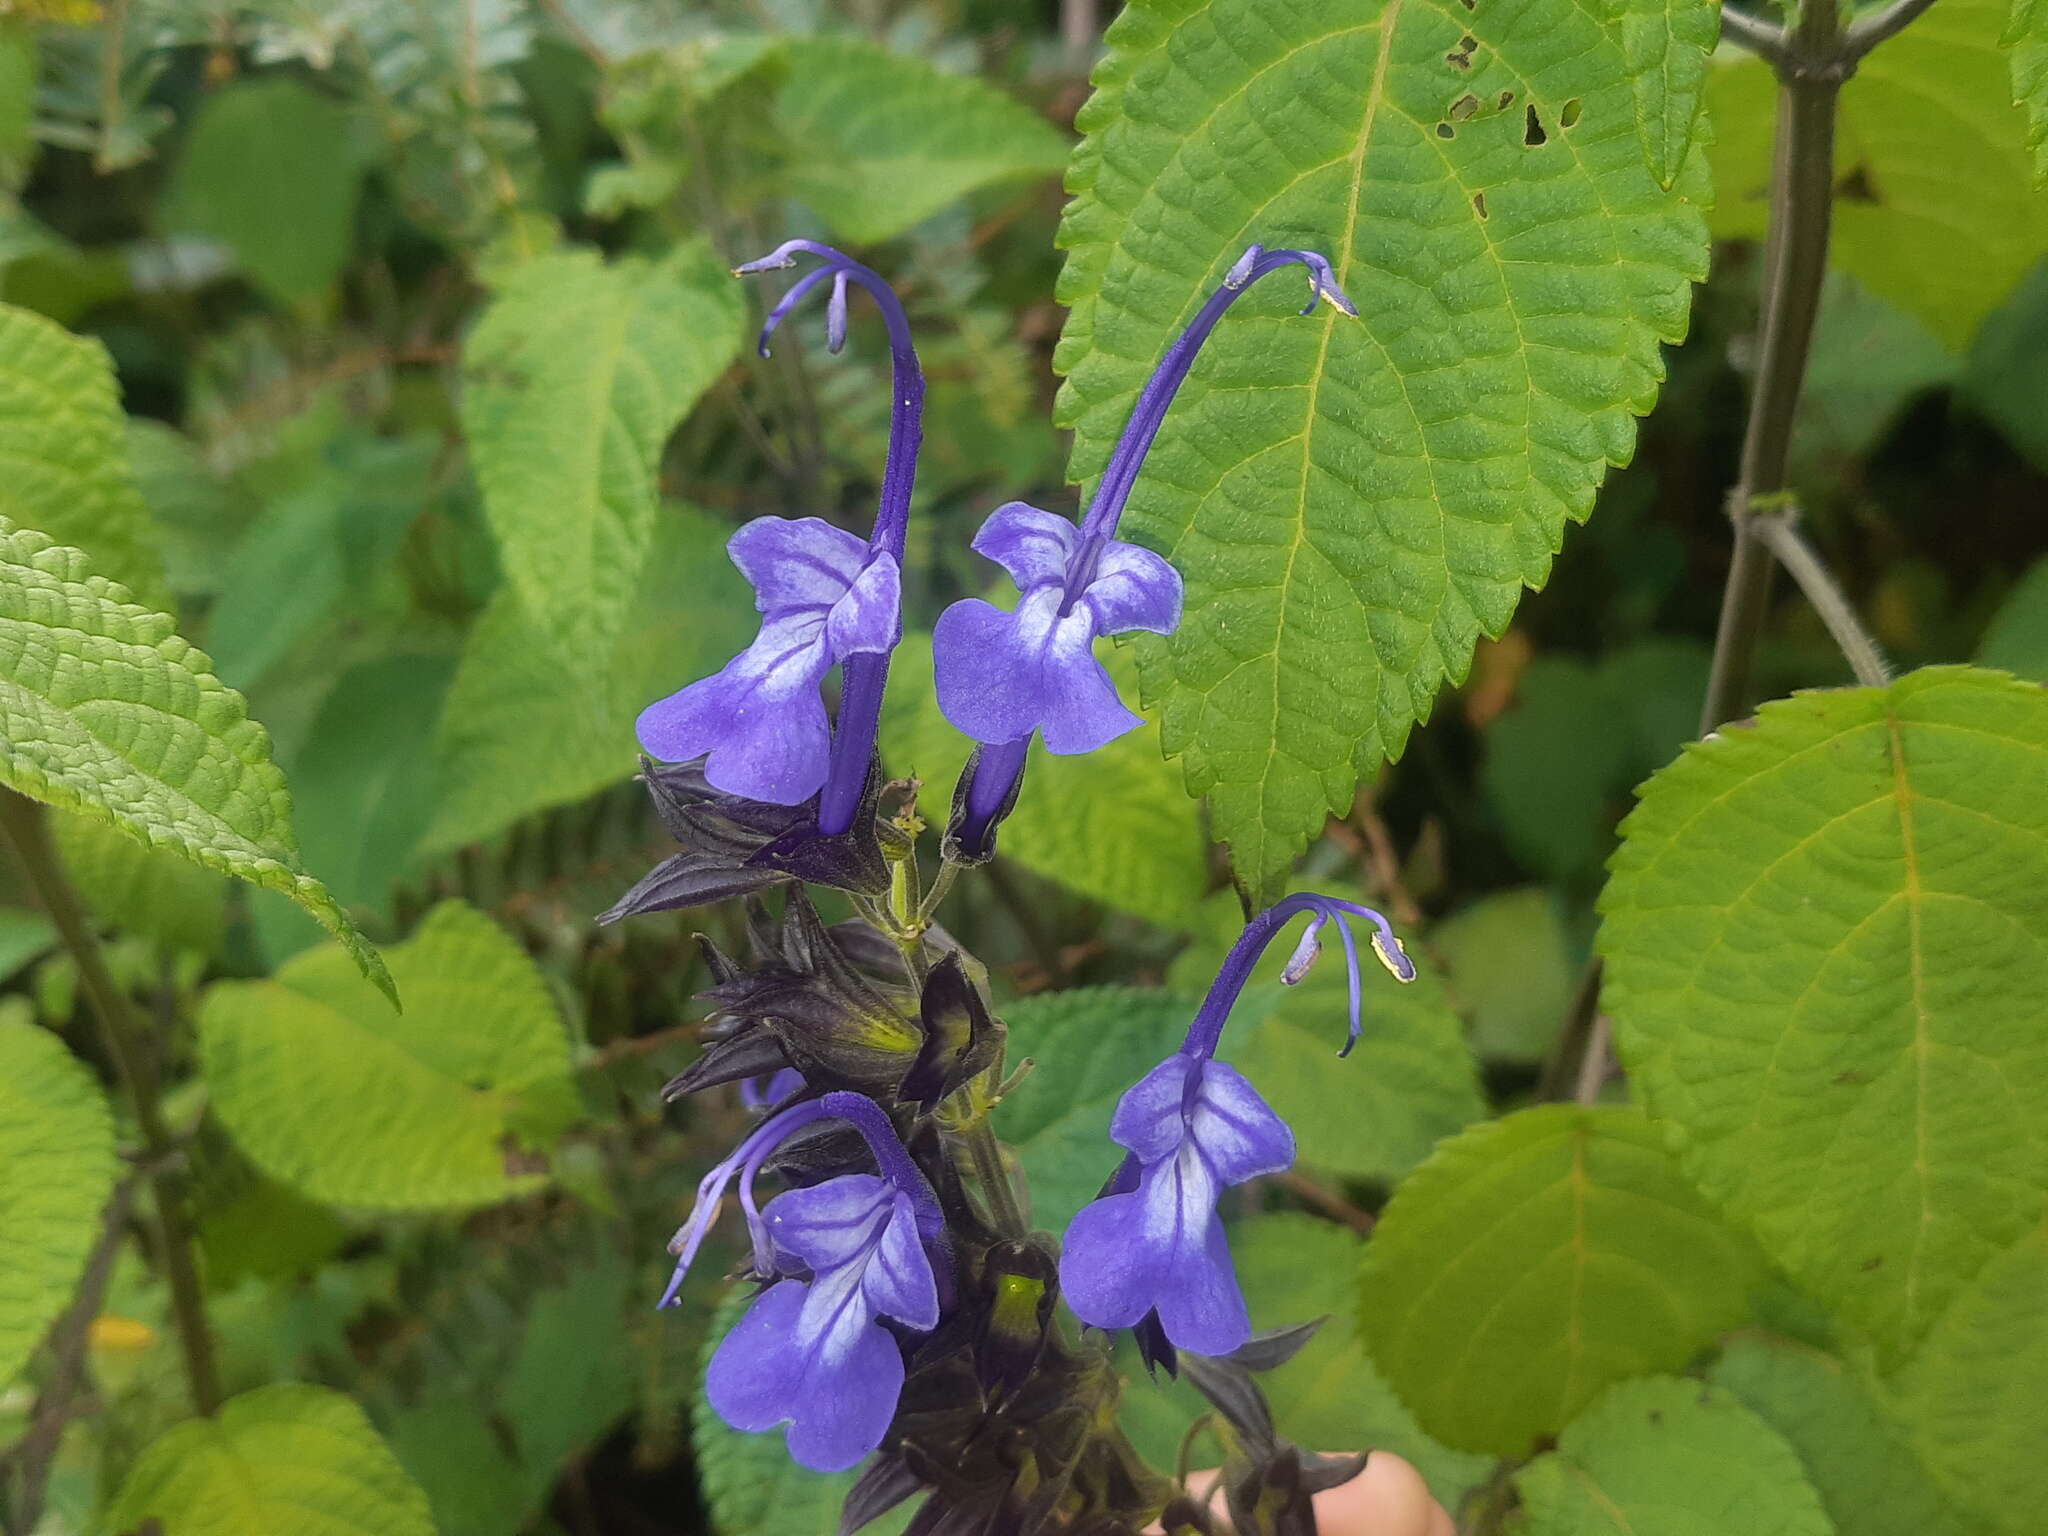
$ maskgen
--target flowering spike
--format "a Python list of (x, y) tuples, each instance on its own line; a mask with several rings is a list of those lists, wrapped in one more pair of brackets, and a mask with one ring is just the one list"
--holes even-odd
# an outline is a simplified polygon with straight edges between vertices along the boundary
[(1140, 629), (1167, 635), (1179, 625), (1183, 598), (1180, 574), (1162, 556), (1114, 537), (1126, 503), (1167, 410), (1202, 346), (1232, 302), (1262, 277), (1287, 265), (1301, 264), (1312, 278), (1308, 313), (1323, 296), (1347, 314), (1355, 314), (1324, 256), (1302, 250), (1271, 250), (1249, 246), (1162, 360), (1139, 396), (1081, 526), (1015, 501), (991, 513), (973, 546), (1009, 571), (1021, 595), (1015, 611), (1006, 612), (976, 598), (949, 606), (934, 630), (936, 685), (941, 710), (955, 727), (984, 745), (960, 791), (948, 847), (971, 862), (992, 852), (994, 828), (1013, 802), (1026, 762), (1024, 746), (1036, 732), (1054, 754), (1086, 754), (1140, 724), (1093, 653), (1096, 638)]

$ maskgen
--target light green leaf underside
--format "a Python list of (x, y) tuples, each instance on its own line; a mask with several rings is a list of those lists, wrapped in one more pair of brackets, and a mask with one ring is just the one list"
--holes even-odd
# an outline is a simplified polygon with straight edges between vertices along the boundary
[(0, 1386), (13, 1381), (71, 1296), (99, 1227), (100, 1215), (113, 1188), (116, 1168), (112, 1119), (101, 1091), (86, 1068), (68, 1053), (61, 1038), (29, 1021), (26, 1008), (0, 1009), (0, 1166), (7, 1170), (0, 1184), (0, 1354)]
[(1564, 1431), (1557, 1450), (1536, 1460), (1516, 1476), (1529, 1536), (1769, 1536), (1834, 1536), (1835, 1530), (1791, 1447), (1769, 1425), (1723, 1390), (1692, 1381), (1651, 1377), (1616, 1385)]
[(1921, 1454), (1959, 1502), (1985, 1516), (2005, 1536), (2034, 1536), (2048, 1501), (2048, 1311), (2048, 1233), (2037, 1227), (2013, 1246), (1992, 1258), (1937, 1322), (1898, 1383), (1901, 1410)]
[(1661, 187), (1670, 188), (1676, 180), (1691, 148), (1702, 108), (1708, 60), (1719, 38), (1719, 15), (1716, 0), (1608, 0), (1630, 73), (1637, 111), (1637, 129), (1646, 163)]
[[(1183, 756), (1189, 790), (1208, 794), (1241, 871), (1270, 894), (1291, 856), (1381, 758), (1397, 754), (1445, 680), (1463, 676), (1478, 636), (1502, 631), (1524, 586), (1543, 582), (1568, 520), (1583, 518), (1608, 464), (1625, 461), (1663, 373), (1657, 343), (1680, 337), (1707, 252), (1696, 171), (1666, 194), (1645, 169), (1622, 49), (1596, 12), (1523, 0), (1500, 0), (1472, 13), (1455, 0), (1143, 0), (1118, 18), (1071, 173), (1061, 297), (1072, 308), (1056, 361), (1066, 376), (1059, 413), (1076, 430), (1075, 473), (1095, 476), (1155, 361), (1249, 242), (1325, 250), (1363, 318), (1295, 317), (1306, 288), (1297, 273), (1278, 275), (1231, 310), (1171, 411), (1132, 502), (1127, 531), (1173, 558), (1188, 581), (1187, 615), (1172, 642), (1143, 648), (1147, 693), (1161, 701), (1166, 749)], [(1532, 107), (1546, 142), (1524, 145)]]
[[(749, 1435), (729, 1428), (712, 1410), (702, 1389), (702, 1376), (717, 1346), (758, 1294), (746, 1286), (733, 1286), (720, 1298), (706, 1341), (691, 1407), (691, 1436), (700, 1482), (717, 1536), (824, 1536), (838, 1529), (841, 1506), (858, 1473), (819, 1474), (797, 1464), (788, 1455), (781, 1430)], [(875, 1536), (897, 1536), (916, 1506), (914, 1500), (862, 1530)]]
[(1898, 1360), (1987, 1258), (2039, 1217), (2048, 1177), (2048, 1044), (2037, 1006), (2048, 976), (2048, 692), (1969, 668), (1929, 668), (1883, 689), (1812, 693), (1765, 706), (1757, 723), (1698, 744), (1643, 786), (1603, 901), (1607, 998), (1631, 1081), (1654, 1113), (1685, 1131), (1687, 1165), (1708, 1195), (1754, 1226), (1766, 1249), (1804, 1286)]
[(634, 721), (645, 706), (718, 669), (752, 638), (755, 617), (746, 585), (724, 556), (730, 528), (698, 512), (664, 510), (626, 623), (601, 666), (583, 667), (565, 663), (511, 586), (501, 588), (471, 631), (442, 713), (434, 753), (439, 795), (421, 849), (432, 853), (490, 836), (533, 812), (572, 802), (629, 778), (638, 768)]
[[(1863, 59), (1841, 94), (1836, 158), (1838, 183), (1829, 262), (1926, 321), (1945, 345), (1958, 350), (2048, 246), (2048, 197), (2036, 192), (2025, 118), (2011, 107), (2012, 82), (1998, 41), (2006, 21), (2006, 0), (1944, 0)], [(1728, 56), (1708, 77), (1708, 105), (1717, 140), (1710, 153), (1717, 191), (1712, 227), (1722, 238), (1760, 238), (1765, 228), (1776, 86), (1768, 67), (1755, 58)]]
[(53, 815), (50, 829), (67, 874), (101, 926), (122, 929), (169, 947), (213, 955), (224, 937), (226, 886), (225, 878), (166, 849), (147, 847), (103, 820), (75, 815)]
[(2034, 176), (2037, 187), (2048, 180), (2048, 0), (2012, 0), (2007, 25), (2002, 41), (2008, 52), (2013, 100), (2026, 116), (2026, 142), (2034, 157)]
[(788, 77), (776, 100), (776, 115), (787, 140), (799, 149), (790, 173), (792, 188), (838, 237), (861, 244), (893, 238), (957, 198), (994, 182), (1056, 175), (1067, 161), (1068, 143), (1046, 120), (980, 79), (942, 74), (924, 59), (895, 55), (853, 37), (792, 38), (787, 49)]
[(230, 1401), (216, 1418), (190, 1420), (161, 1435), (137, 1460), (108, 1515), (108, 1529), (127, 1531), (155, 1518), (164, 1536), (431, 1536), (436, 1529), (425, 1497), (353, 1401), (329, 1390), (303, 1385), (276, 1385), (249, 1392)]
[[(1424, 1433), (1367, 1357), (1357, 1329), (1354, 1279), (1364, 1244), (1344, 1227), (1296, 1212), (1252, 1217), (1229, 1228), (1232, 1257), (1256, 1329), (1278, 1328), (1328, 1315), (1328, 1320), (1292, 1362), (1258, 1378), (1281, 1434), (1307, 1448), (1370, 1446), (1404, 1457), (1421, 1471), (1439, 1500), (1451, 1509), (1490, 1469), (1487, 1458), (1447, 1449)], [(1207, 1406), (1191, 1387), (1160, 1377), (1156, 1382), (1134, 1368), (1127, 1381), (1121, 1416), (1137, 1447), (1156, 1468), (1172, 1469), (1183, 1432)], [(1214, 1441), (1203, 1440), (1198, 1454), (1213, 1462)]]
[(383, 963), (318, 880), (301, 870), (292, 831), (289, 796), (262, 726), (247, 718), (243, 697), (215, 678), (208, 658), (177, 635), (171, 618), (130, 602), (126, 590), (90, 572), (87, 556), (0, 518), (0, 775), (11, 787), (63, 809), (104, 819), (148, 845), (172, 849), (207, 867), (289, 895), (340, 939), (357, 965), (396, 1001)]
[(269, 981), (220, 983), (207, 992), (200, 1015), (200, 1044), (211, 1104), (242, 1150), (267, 1173), (313, 1199), (335, 1205), (380, 1209), (457, 1209), (496, 1202), (537, 1187), (541, 1176), (509, 1166), (521, 1143), (545, 1144), (576, 1112), (567, 1041), (546, 981), (515, 940), (476, 910), (451, 902), (431, 911), (413, 938), (389, 951), (390, 965), (408, 1000), (403, 1016), (381, 1007), (330, 946), (296, 956)]
[(1012, 1003), (1003, 1010), (1012, 1060), (1033, 1059), (1032, 1074), (996, 1108), (994, 1123), (998, 1136), (1017, 1153), (1029, 1186), (1034, 1226), (1058, 1233), (1097, 1194), (1124, 1155), (1109, 1139), (1109, 1124), (1119, 1097), (1180, 1044), (1196, 1004), (1173, 993), (1104, 986), (1041, 994)]
[(1709, 1377), (1765, 1420), (1791, 1444), (1841, 1536), (1981, 1536), (1982, 1526), (1963, 1516), (1931, 1478), (1911, 1447), (1905, 1430), (1843, 1363), (1811, 1347), (1787, 1340), (1753, 1337), (1736, 1340), (1715, 1364)]
[(96, 573), (127, 586), (139, 601), (154, 607), (168, 606), (169, 596), (149, 517), (127, 457), (125, 420), (110, 358), (100, 341), (73, 335), (42, 315), (0, 304), (0, 515), (90, 553)]
[(1450, 1446), (1502, 1455), (1525, 1455), (1534, 1439), (1561, 1428), (1604, 1387), (1627, 1376), (1682, 1367), (1702, 1345), (1740, 1318), (1761, 1268), (1751, 1244), (1718, 1221), (1664, 1151), (1661, 1134), (1636, 1110), (1557, 1106), (1530, 1108), (1473, 1128), (1443, 1146), (1398, 1189), (1367, 1248), (1361, 1313), (1371, 1355), (1426, 1429)]
[[(1186, 928), (1208, 885), (1206, 843), (1197, 806), (1179, 792), (1178, 773), (1162, 756), (1156, 724), (1149, 723), (1086, 757), (1050, 755), (1034, 737), (1019, 806), (1000, 831), (1003, 856), (1087, 897), (1169, 928)], [(924, 815), (935, 820), (945, 815), (971, 745), (940, 713), (933, 687), (929, 636), (913, 634), (894, 656), (884, 710), (880, 745), (890, 773), (922, 779)], [(1129, 699), (1135, 695), (1135, 661), (1128, 651), (1104, 647), (1104, 660)]]
[(626, 623), (658, 517), (656, 469), (669, 433), (738, 353), (744, 312), (738, 285), (702, 244), (689, 244), (657, 264), (631, 257), (607, 266), (593, 251), (544, 256), (515, 268), (463, 347), (463, 426), (509, 587), (565, 660), (588, 668), (598, 663)]

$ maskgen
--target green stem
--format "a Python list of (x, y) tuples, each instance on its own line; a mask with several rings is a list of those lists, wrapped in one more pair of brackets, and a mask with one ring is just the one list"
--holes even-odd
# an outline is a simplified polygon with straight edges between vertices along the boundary
[(75, 961), (107, 1057), (129, 1101), (146, 1148), (156, 1200), (160, 1257), (170, 1292), (174, 1327), (180, 1342), (188, 1388), (195, 1410), (209, 1417), (220, 1404), (220, 1388), (192, 1234), (187, 1221), (188, 1197), (176, 1138), (170, 1133), (161, 1108), (161, 1088), (149, 1039), (128, 998), (109, 971), (97, 935), (57, 858), (41, 808), (13, 791), (0, 788), (0, 824), (38, 898)]
[(1815, 551), (1799, 533), (1795, 513), (1788, 511), (1752, 518), (1752, 532), (1789, 571), (1825, 624), (1861, 685), (1881, 688), (1890, 681), (1890, 670), (1880, 647), (1862, 624), (1853, 607)]
[(1016, 1196), (990, 1123), (983, 1116), (961, 1133), (992, 1221), (1005, 1237), (1020, 1238), (1027, 1234), (1028, 1226)]

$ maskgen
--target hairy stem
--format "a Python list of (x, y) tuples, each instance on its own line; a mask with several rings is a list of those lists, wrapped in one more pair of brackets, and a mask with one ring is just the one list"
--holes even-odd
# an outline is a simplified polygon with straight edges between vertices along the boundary
[(160, 1251), (191, 1400), (198, 1413), (211, 1416), (220, 1403), (220, 1388), (192, 1235), (187, 1220), (187, 1194), (177, 1144), (163, 1116), (160, 1087), (152, 1045), (127, 996), (109, 972), (98, 937), (56, 855), (41, 808), (10, 790), (0, 790), (0, 823), (34, 891), (75, 962), (108, 1059), (133, 1110), (152, 1168)]
[(960, 1133), (990, 1216), (996, 1227), (1007, 1237), (1020, 1238), (1026, 1235), (1028, 1227), (1010, 1179), (1000, 1148), (988, 1119), (984, 1115)]
[(1795, 512), (1788, 511), (1751, 517), (1751, 531), (1787, 569), (1824, 622), (1861, 685), (1880, 688), (1890, 682), (1890, 671), (1879, 645), (1862, 624), (1851, 604), (1819, 557), (1798, 530)]

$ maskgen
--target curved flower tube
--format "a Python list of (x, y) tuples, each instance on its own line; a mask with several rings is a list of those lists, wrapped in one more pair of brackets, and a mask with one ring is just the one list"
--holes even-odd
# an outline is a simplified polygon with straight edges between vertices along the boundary
[(1223, 1188), (1292, 1166), (1296, 1149), (1291, 1131), (1243, 1075), (1215, 1057), (1221, 1031), (1258, 958), (1292, 918), (1305, 912), (1313, 919), (1282, 972), (1283, 983), (1298, 984), (1320, 951), (1320, 930), (1334, 922), (1345, 946), (1350, 987), (1350, 1031), (1342, 1056), (1358, 1039), (1361, 980), (1348, 918), (1360, 916), (1373, 923), (1372, 950), (1397, 981), (1414, 981), (1416, 970), (1383, 915), (1354, 903), (1306, 892), (1286, 898), (1249, 923), (1223, 964), (1181, 1046), (1122, 1096), (1112, 1119), (1110, 1137), (1128, 1153), (1101, 1196), (1073, 1218), (1065, 1237), (1060, 1273), (1065, 1299), (1083, 1321), (1101, 1328), (1159, 1327), (1172, 1345), (1205, 1355), (1230, 1354), (1250, 1338), (1250, 1320), (1216, 1207)]
[(1007, 569), (1021, 593), (1018, 607), (1009, 613), (977, 598), (954, 603), (941, 617), (933, 633), (936, 686), (941, 709), (957, 729), (983, 744), (970, 765), (958, 802), (952, 841), (959, 856), (976, 861), (992, 851), (994, 829), (1013, 803), (1033, 733), (1042, 734), (1049, 752), (1086, 754), (1140, 724), (1092, 652), (1095, 638), (1138, 630), (1170, 634), (1180, 622), (1182, 577), (1162, 556), (1114, 537), (1135, 481), (1168, 410), (1202, 346), (1229, 306), (1263, 276), (1292, 264), (1306, 267), (1313, 285), (1306, 315), (1324, 298), (1347, 316), (1357, 312), (1339, 289), (1328, 260), (1317, 253), (1252, 246), (1242, 256), (1163, 358), (1141, 393), (1080, 527), (1051, 513), (1014, 501), (990, 515), (972, 546)]
[[(838, 1471), (854, 1465), (879, 1446), (895, 1413), (905, 1374), (901, 1349), (880, 1318), (927, 1332), (939, 1322), (945, 1243), (942, 1214), (932, 1188), (900, 1142), (885, 1112), (865, 1095), (837, 1091), (772, 1114), (704, 1178), (689, 1219), (671, 1243), (679, 1265), (659, 1305), (671, 1306), (731, 1183), (737, 1178), (758, 1276), (773, 1281), (722, 1340), (707, 1369), (706, 1394), (715, 1411), (736, 1429), (758, 1433), (787, 1423), (791, 1457), (816, 1471)], [(858, 1131), (875, 1157), (879, 1174), (847, 1174), (781, 1193), (763, 1209), (756, 1208), (753, 1183), (770, 1156), (793, 1132), (830, 1117), (846, 1121)]]
[[(803, 299), (830, 277), (826, 344), (836, 353), (844, 343), (849, 285), (859, 285), (875, 299), (888, 333), (892, 357), (892, 408), (888, 454), (872, 537), (864, 541), (817, 518), (759, 518), (739, 529), (728, 546), (735, 564), (754, 586), (763, 624), (755, 641), (720, 672), (646, 708), (636, 724), (641, 743), (650, 754), (674, 763), (705, 757), (705, 777), (715, 790), (766, 803), (797, 806), (818, 795), (817, 830), (831, 837), (847, 832), (855, 817), (875, 743), (890, 654), (901, 637), (900, 570), (921, 433), (924, 381), (902, 305), (881, 276), (830, 246), (792, 239), (764, 257), (734, 269), (736, 276), (792, 267), (801, 253), (825, 262), (802, 276), (769, 313), (757, 345), (764, 358), (773, 333)], [(833, 665), (841, 665), (844, 678), (837, 729), (829, 728), (819, 686)]]

